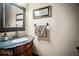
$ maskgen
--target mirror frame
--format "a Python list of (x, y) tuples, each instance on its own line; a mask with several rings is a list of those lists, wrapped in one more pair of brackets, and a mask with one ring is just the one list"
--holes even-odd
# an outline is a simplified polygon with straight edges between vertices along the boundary
[[(25, 29), (25, 21), (26, 17), (25, 19), (26, 13), (26, 9), (22, 6), (18, 4), (12, 3), (10, 3), (10, 4), (15, 6), (23, 10), (23, 27), (21, 28), (14, 27), (10, 28), (4, 28), (2, 24), (2, 27), (0, 28), (0, 32), (6, 32), (19, 31), (24, 31)], [(3, 2), (3, 4), (4, 4), (4, 3)], [(3, 20), (3, 19), (2, 18), (2, 20)]]

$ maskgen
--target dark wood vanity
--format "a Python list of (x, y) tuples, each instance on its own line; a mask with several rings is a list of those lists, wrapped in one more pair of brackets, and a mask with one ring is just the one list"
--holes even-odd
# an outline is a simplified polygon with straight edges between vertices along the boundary
[(33, 46), (33, 41), (30, 42), (26, 44), (15, 47), (16, 48), (3, 49), (0, 50), (0, 56), (32, 56), (33, 52), (32, 54)]

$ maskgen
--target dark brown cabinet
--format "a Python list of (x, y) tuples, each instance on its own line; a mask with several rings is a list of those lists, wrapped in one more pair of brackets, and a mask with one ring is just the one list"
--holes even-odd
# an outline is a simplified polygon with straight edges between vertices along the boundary
[(27, 44), (21, 45), (17, 47), (9, 49), (1, 49), (0, 52), (0, 56), (32, 56), (32, 52), (33, 46), (32, 41), (28, 43)]

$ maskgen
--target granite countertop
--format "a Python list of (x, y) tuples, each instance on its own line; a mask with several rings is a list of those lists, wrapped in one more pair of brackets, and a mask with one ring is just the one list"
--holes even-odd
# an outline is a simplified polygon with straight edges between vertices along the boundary
[(4, 49), (13, 48), (21, 45), (26, 44), (30, 42), (34, 39), (34, 37), (26, 35), (27, 36), (19, 37), (23, 39), (24, 38), (30, 38), (28, 40), (20, 42), (13, 42), (11, 41), (15, 40), (20, 38), (17, 38), (5, 41), (0, 42), (0, 49)]

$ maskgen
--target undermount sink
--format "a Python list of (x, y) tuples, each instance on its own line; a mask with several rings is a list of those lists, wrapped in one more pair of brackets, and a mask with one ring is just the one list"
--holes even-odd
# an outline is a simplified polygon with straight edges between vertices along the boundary
[(18, 38), (11, 41), (13, 43), (17, 43), (26, 41), (30, 38)]

